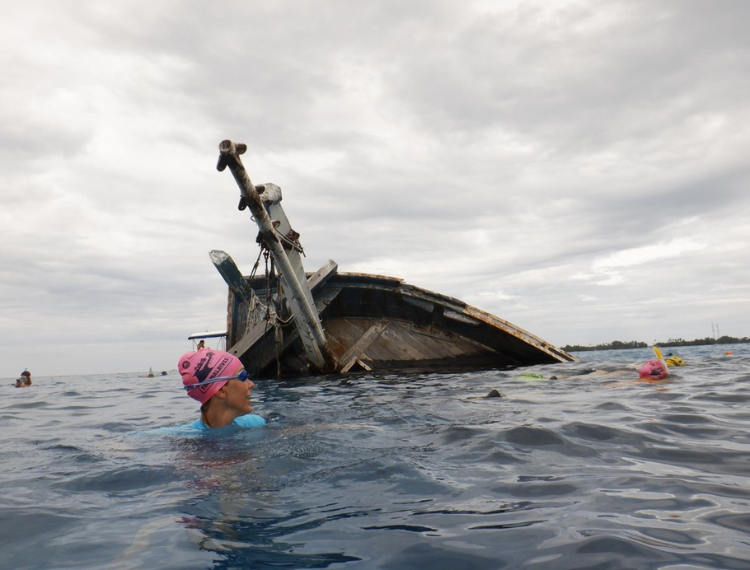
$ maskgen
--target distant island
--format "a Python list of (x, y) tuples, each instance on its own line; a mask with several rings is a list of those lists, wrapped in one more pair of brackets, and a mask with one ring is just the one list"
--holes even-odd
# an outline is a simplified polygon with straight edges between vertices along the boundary
[[(722, 336), (716, 339), (709, 337), (691, 340), (677, 339), (670, 339), (667, 341), (658, 341), (653, 344), (661, 347), (691, 346), (706, 345), (713, 345), (746, 343), (750, 343), (750, 337), (737, 338), (728, 336)], [(644, 342), (636, 341), (630, 341), (624, 342), (615, 340), (609, 343), (592, 346), (567, 345), (560, 348), (567, 352), (575, 352), (605, 350), (620, 350), (625, 349), (648, 348), (650, 345)]]

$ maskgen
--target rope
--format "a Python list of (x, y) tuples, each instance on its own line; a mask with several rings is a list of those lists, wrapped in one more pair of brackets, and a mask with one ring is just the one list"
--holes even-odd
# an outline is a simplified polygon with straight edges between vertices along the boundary
[(283, 333), (282, 326), (278, 320), (274, 324), (274, 331), (276, 347), (276, 369), (277, 379), (281, 379), (281, 353), (283, 346)]
[[(264, 261), (265, 297), (264, 302), (254, 293), (248, 304), (248, 310), (245, 329), (246, 334), (254, 326), (264, 320), (266, 324), (265, 332), (267, 333), (270, 327), (274, 327), (274, 337), (276, 369), (277, 378), (281, 378), (281, 358), (283, 351), (283, 328), (293, 322), (293, 314), (285, 319), (281, 318), (283, 311), (282, 301), (284, 297), (281, 275), (276, 272), (274, 260), (265, 244), (260, 241), (260, 252), (251, 273), (251, 278), (255, 278), (262, 256)], [(258, 354), (258, 360), (256, 367), (260, 373), (260, 367), (262, 363), (266, 343), (262, 342), (262, 349)], [(275, 284), (276, 295), (271, 294), (274, 289), (271, 284)]]

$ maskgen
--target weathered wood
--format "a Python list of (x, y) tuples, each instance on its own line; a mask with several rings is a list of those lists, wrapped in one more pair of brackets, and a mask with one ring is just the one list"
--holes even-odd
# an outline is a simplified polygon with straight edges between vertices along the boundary
[(369, 364), (358, 358), (359, 359), (356, 359), (355, 363), (363, 369), (367, 371), (372, 371), (372, 367)]
[[(281, 204), (282, 196), (281, 188), (272, 183), (266, 183), (258, 187), (260, 197), (271, 219), (274, 230), (282, 245), (286, 256), (299, 283), (303, 284), (307, 279), (301, 257), (302, 248), (297, 239), (292, 240), (289, 236), (299, 236), (293, 230)], [(314, 302), (310, 287), (302, 286), (301, 291), (307, 303), (312, 306)]]
[(307, 278), (308, 287), (312, 292), (324, 285), (330, 277), (337, 273), (338, 265), (334, 260), (328, 260), (320, 269)]
[(467, 324), (475, 326), (479, 325), (480, 323), (477, 319), (455, 311), (450, 310), (446, 310), (442, 313), (444, 317), (450, 319)]
[[(326, 307), (332, 303), (337, 297), (341, 290), (337, 288), (327, 288), (316, 296), (316, 307), (320, 314), (324, 314)], [(294, 327), (285, 327), (285, 332), (280, 350), (283, 355), (290, 347), (299, 337), (299, 331)], [(263, 370), (271, 364), (276, 358), (276, 352), (275, 351), (268, 351), (262, 354), (257, 361), (255, 369), (255, 374)], [(335, 357), (333, 357), (334, 361), (335, 366)], [(272, 327), (269, 332), (273, 330)]]
[(227, 351), (241, 359), (251, 348), (265, 336), (274, 329), (266, 320), (264, 320), (253, 324), (252, 326), (238, 342), (231, 346)]
[[(273, 327), (267, 321), (262, 321), (253, 325), (243, 336), (239, 341), (234, 344), (228, 351), (241, 359), (249, 350), (265, 336), (269, 334), (273, 331)], [(331, 276), (336, 273), (338, 266), (335, 261), (330, 260), (308, 278), (307, 283), (309, 290), (314, 291), (322, 287)], [(293, 336), (288, 333), (287, 336)], [(295, 334), (294, 339), (297, 338)]]
[(394, 333), (395, 336), (394, 341), (401, 349), (408, 352), (414, 356), (414, 360), (436, 359), (442, 356), (440, 352), (436, 350), (422, 339), (419, 334), (415, 334), (402, 328), (402, 329)]
[(497, 329), (501, 329), (528, 345), (531, 345), (553, 357), (556, 361), (575, 360), (571, 355), (553, 346), (532, 334), (512, 324), (489, 313), (480, 310), (474, 307), (467, 306), (464, 311), (465, 314), (475, 318)]
[(306, 295), (276, 233), (271, 220), (240, 158), (246, 150), (246, 145), (242, 144), (235, 145), (231, 140), (224, 140), (219, 144), (220, 156), (217, 168), (221, 172), (228, 166), (240, 189), (242, 200), (250, 209), (268, 248), (271, 252), (287, 289), (286, 297), (298, 329), (308, 359), (312, 365), (322, 370), (326, 369), (331, 360), (327, 350), (325, 337), (318, 313), (308, 301), (309, 295)]
[[(347, 290), (361, 290), (365, 292), (383, 291), (395, 298), (399, 298), (427, 317), (429, 306), (441, 306), (443, 310), (443, 319), (436, 324), (441, 327), (460, 330), (460, 335), (466, 335), (473, 340), (485, 345), (491, 350), (497, 350), (498, 346), (507, 346), (507, 350), (513, 353), (518, 352), (518, 356), (510, 360), (521, 363), (530, 359), (532, 363), (544, 363), (545, 359), (539, 360), (533, 356), (537, 352), (545, 353), (549, 358), (548, 362), (561, 362), (575, 360), (572, 356), (515, 325), (454, 298), (422, 289), (403, 283), (391, 284), (381, 276), (373, 276), (374, 280), (368, 280), (367, 275), (359, 274), (340, 273), (337, 277), (345, 284)], [(523, 357), (522, 352), (528, 355)]]
[(389, 325), (389, 321), (384, 319), (378, 321), (369, 328), (351, 347), (341, 358), (339, 362), (338, 372), (345, 373), (355, 364), (370, 345)]
[[(418, 300), (415, 304), (404, 300), (401, 283), (378, 279), (379, 286), (360, 287), (351, 283), (351, 275), (334, 273), (315, 292), (316, 306), (323, 319), (331, 353), (339, 362), (337, 370), (369, 369), (376, 370), (452, 370), (500, 367), (559, 362), (573, 357), (551, 357), (540, 350), (539, 346), (509, 333), (505, 328), (475, 317), (485, 315), (469, 306), (463, 307), (438, 305), (428, 290), (408, 298)], [(279, 347), (282, 365), (289, 374), (299, 369), (294, 343), (299, 340), (293, 327), (284, 327), (283, 346)], [(256, 369), (273, 376), (276, 345), (266, 343), (255, 348), (249, 361)], [(370, 333), (374, 339), (354, 348), (358, 341), (379, 321), (391, 323), (379, 334)], [(459, 310), (456, 315), (445, 312)], [(526, 331), (515, 328), (521, 335)]]
[(226, 252), (219, 250), (211, 250), (209, 254), (210, 259), (228, 286), (234, 293), (245, 301), (250, 301), (254, 295), (254, 293), (247, 283), (233, 259)]
[[(281, 280), (278, 289), (260, 281), (244, 279), (228, 255), (215, 264), (230, 288), (228, 314), (227, 341), (231, 351), (241, 357), (249, 372), (264, 374), (276, 370), (274, 362), (278, 357), (280, 373), (291, 375), (332, 371), (348, 372), (356, 366), (366, 370), (431, 370), (488, 368), (572, 361), (577, 359), (524, 330), (454, 298), (406, 284), (401, 278), (363, 274), (338, 274), (336, 265), (331, 262), (309, 277), (305, 275), (301, 257), (304, 251), (281, 206), (281, 188), (271, 183), (255, 188), (238, 157), (246, 151), (246, 145), (223, 141), (220, 146), (219, 171), (229, 167), (241, 191), (240, 210), (249, 207), (261, 232), (260, 242), (272, 255)], [(295, 326), (261, 322), (244, 330), (253, 306), (252, 295), (268, 288), (267, 293), (280, 295), (293, 316)]]

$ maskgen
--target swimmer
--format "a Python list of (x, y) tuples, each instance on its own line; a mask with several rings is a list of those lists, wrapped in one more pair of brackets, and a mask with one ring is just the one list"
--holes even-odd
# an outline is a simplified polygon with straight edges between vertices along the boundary
[(643, 364), (638, 371), (638, 379), (634, 380), (621, 381), (617, 382), (611, 382), (604, 385), (610, 388), (614, 388), (639, 383), (664, 384), (671, 381), (671, 377), (667, 367), (659, 360), (651, 360)]
[(668, 353), (665, 363), (669, 366), (684, 366), (684, 362), (682, 358), (672, 353)]
[(15, 387), (27, 387), (32, 385), (31, 373), (27, 370), (25, 370), (21, 373), (21, 377), (16, 380)]
[(201, 417), (187, 427), (198, 430), (204, 430), (232, 425), (244, 427), (258, 427), (266, 424), (266, 420), (260, 416), (253, 414), (250, 399), (254, 384), (250, 379), (241, 362), (233, 355), (223, 351), (209, 349), (184, 354), (178, 361), (178, 369), (181, 375), (184, 388), (189, 396), (201, 403)]
[(567, 374), (553, 375), (549, 376), (549, 380), (563, 380), (576, 379), (609, 378), (625, 376), (632, 374), (632, 368), (625, 370), (614, 370), (588, 369), (576, 374)]
[(649, 382), (663, 380), (669, 376), (668, 368), (659, 360), (650, 360), (641, 367), (639, 371), (639, 380), (643, 380)]

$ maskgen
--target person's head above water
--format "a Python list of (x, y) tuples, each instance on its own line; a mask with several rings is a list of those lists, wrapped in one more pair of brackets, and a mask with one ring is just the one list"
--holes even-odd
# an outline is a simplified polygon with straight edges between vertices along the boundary
[(242, 363), (235, 356), (223, 351), (213, 350), (186, 353), (178, 360), (178, 369), (182, 377), (182, 382), (189, 396), (203, 404), (211, 398), (227, 383), (230, 378), (235, 376), (243, 367)]
[(15, 387), (21, 387), (30, 386), (33, 384), (31, 379), (31, 375), (28, 370), (24, 370), (16, 381)]
[(183, 385), (189, 396), (201, 403), (202, 421), (209, 427), (219, 427), (230, 424), (236, 418), (253, 411), (249, 400), (254, 383), (250, 380), (239, 359), (227, 352), (216, 350), (206, 349), (187, 353), (178, 360), (178, 369), (182, 378)]
[(661, 361), (657, 360), (650, 360), (641, 367), (639, 371), (639, 378), (644, 379), (662, 379), (669, 375), (668, 371)]
[(674, 355), (670, 353), (671, 354), (668, 354), (666, 359), (665, 362), (668, 366), (684, 366), (685, 363), (684, 363), (683, 359), (676, 355)]

